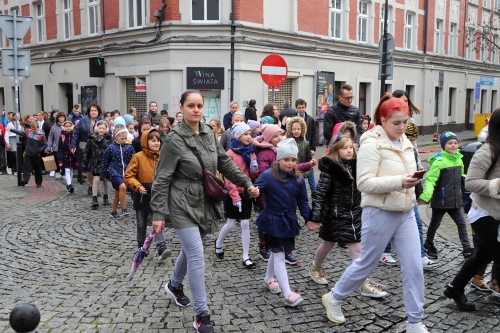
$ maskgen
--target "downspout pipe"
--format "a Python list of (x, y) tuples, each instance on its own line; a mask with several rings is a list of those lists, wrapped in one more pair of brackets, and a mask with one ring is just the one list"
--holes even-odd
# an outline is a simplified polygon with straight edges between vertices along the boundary
[(235, 26), (235, 0), (232, 0), (231, 3), (232, 12), (231, 13), (231, 36), (230, 67), (230, 101), (234, 101), (234, 75), (235, 55), (235, 37), (234, 39), (236, 27)]
[(427, 55), (427, 43), (428, 25), (428, 11), (429, 5), (428, 0), (425, 0), (424, 7), (424, 24), (423, 43), (423, 54), (426, 55)]

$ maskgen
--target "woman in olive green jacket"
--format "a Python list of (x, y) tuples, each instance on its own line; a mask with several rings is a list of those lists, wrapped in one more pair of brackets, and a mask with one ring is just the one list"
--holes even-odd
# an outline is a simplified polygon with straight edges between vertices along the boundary
[(217, 170), (236, 185), (246, 188), (250, 197), (257, 197), (259, 191), (229, 157), (218, 141), (212, 129), (201, 121), (203, 114), (203, 98), (198, 91), (188, 90), (181, 95), (180, 104), (183, 120), (169, 132), (161, 150), (159, 163), (152, 189), (151, 207), (153, 212), (153, 228), (158, 232), (163, 229), (166, 221), (171, 221), (182, 247), (176, 262), (173, 273), (165, 288), (166, 292), (172, 297), (177, 305), (185, 307), (191, 302), (183, 292), (182, 282), (187, 273), (189, 287), (194, 299), (195, 315), (194, 328), (207, 332), (213, 332), (207, 305), (204, 272), (203, 240), (206, 234), (216, 232), (216, 220), (223, 218), (222, 203), (213, 201), (204, 195), (201, 165), (191, 149), (197, 147), (206, 168), (215, 174)]

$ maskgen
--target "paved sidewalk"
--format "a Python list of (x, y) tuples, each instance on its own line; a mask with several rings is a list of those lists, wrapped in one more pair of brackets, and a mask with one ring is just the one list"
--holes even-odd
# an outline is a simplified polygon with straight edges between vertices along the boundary
[[(14, 176), (0, 176), (0, 207), (2, 214), (0, 225), (0, 332), (12, 332), (8, 323), (9, 314), (16, 304), (27, 302), (34, 304), (40, 309), (42, 317), (37, 332), (44, 333), (93, 332), (134, 333), (192, 333), (193, 306), (179, 309), (162, 290), (172, 271), (173, 258), (161, 263), (153, 259), (153, 252), (145, 260), (131, 284), (127, 280), (135, 250), (135, 220), (133, 214), (120, 220), (112, 220), (109, 215), (109, 207), (101, 207), (96, 211), (90, 210), (91, 197), (86, 196), (86, 185), (76, 184), (75, 194), (67, 194), (61, 181), (44, 179), (43, 193), (53, 193), (44, 197), (34, 197), (38, 193), (35, 188), (16, 188)], [(404, 332), (406, 318), (402, 299), (400, 266), (391, 267), (380, 264), (371, 276), (385, 285), (390, 297), (380, 300), (368, 299), (355, 292), (344, 301), (343, 308), (347, 321), (345, 325), (335, 325), (327, 320), (320, 297), (331, 288), (350, 262), (346, 249), (334, 248), (324, 264), (330, 281), (328, 287), (312, 283), (308, 272), (316, 249), (320, 242), (317, 233), (309, 232), (304, 228), (297, 240), (297, 255), (303, 261), (296, 267), (287, 267), (292, 289), (304, 296), (304, 302), (298, 308), (290, 309), (284, 307), (282, 297), (270, 294), (262, 284), (266, 266), (262, 261), (257, 261), (257, 232), (252, 223), (250, 256), (259, 265), (254, 272), (242, 268), (240, 230), (237, 226), (224, 242), (225, 260), (216, 259), (213, 246), (216, 235), (207, 235), (205, 250), (205, 267), (208, 303), (217, 332)], [(473, 313), (462, 312), (441, 294), (445, 284), (450, 281), (462, 263), (461, 248), (455, 244), (446, 228), (440, 227), (442, 233), (436, 242), (443, 265), (425, 274), (425, 323), (431, 332), (496, 332), (500, 324), (500, 306), (492, 304), (493, 300), (489, 295), (467, 290), (467, 297), (477, 303), (479, 310)], [(166, 240), (175, 257), (179, 252), (180, 246), (172, 230), (166, 230)], [(53, 183), (60, 188), (54, 195)], [(186, 281), (185, 292), (191, 297)], [(424, 210), (423, 221), (429, 222)], [(21, 200), (31, 196), (35, 200)]]

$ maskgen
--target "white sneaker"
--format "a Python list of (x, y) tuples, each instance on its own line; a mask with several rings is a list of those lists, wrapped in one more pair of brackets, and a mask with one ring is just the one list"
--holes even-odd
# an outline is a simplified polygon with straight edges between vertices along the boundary
[(425, 257), (422, 257), (422, 262), (423, 270), (431, 270), (441, 265), (442, 265), (442, 263), (438, 261), (436, 261), (430, 260), (427, 256), (423, 256)]
[(55, 171), (50, 171), (49, 177), (54, 178), (55, 176)]
[(316, 266), (313, 264), (310, 269), (309, 273), (313, 281), (318, 284), (323, 285), (327, 285), (328, 281), (326, 273), (324, 270), (323, 266)]
[(342, 324), (345, 323), (345, 318), (342, 312), (341, 306), (341, 302), (339, 301), (334, 300), (331, 292), (327, 292), (329, 293), (324, 294), (322, 298), (322, 303), (326, 310), (328, 319), (333, 322), (338, 324)]
[(429, 333), (429, 332), (426, 327), (422, 322), (420, 322), (416, 324), (411, 324), (408, 322), (407, 321), (406, 332), (407, 333)]
[(383, 263), (387, 265), (393, 266), (397, 264), (397, 261), (392, 257), (391, 253), (383, 253), (383, 254), (380, 260)]
[(374, 298), (382, 298), (388, 296), (387, 292), (383, 291), (370, 282), (372, 281), (368, 280), (365, 280), (363, 284), (361, 285), (360, 290), (361, 295), (364, 296)]

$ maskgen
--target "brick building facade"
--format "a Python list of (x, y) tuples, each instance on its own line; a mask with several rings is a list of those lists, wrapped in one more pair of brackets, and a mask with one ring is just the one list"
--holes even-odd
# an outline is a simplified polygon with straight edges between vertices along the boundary
[[(372, 114), (380, 95), (378, 43), (383, 33), (384, 0), (234, 0), (234, 10), (231, 0), (82, 0), (1, 0), (0, 13), (9, 16), (15, 11), (19, 15), (34, 17), (32, 26), (24, 38), (20, 47), (31, 49), (31, 76), (20, 81), (20, 105), (22, 114), (53, 109), (69, 110), (72, 104), (86, 104), (95, 100), (106, 110), (125, 110), (132, 105), (145, 112), (148, 101), (155, 100), (172, 114), (177, 112), (180, 94), (187, 88), (200, 88), (205, 98), (207, 118), (221, 118), (228, 109), (231, 96), (244, 108), (246, 101), (256, 98), (259, 111), (271, 98), (268, 87), (261, 80), (259, 71), (262, 60), (270, 53), (280, 54), (288, 63), (288, 78), (276, 94), (276, 102), (280, 108), (285, 99), (303, 98), (309, 102), (308, 112), (318, 116), (323, 93), (318, 82), (319, 72), (334, 73), (334, 95), (343, 83), (353, 84), (356, 105), (365, 113)], [(490, 46), (500, 43), (494, 27), (499, 18), (500, 0), (388, 0), (388, 29), (395, 41), (393, 78), (386, 81), (386, 90), (405, 89), (415, 104), (425, 111), (414, 119), (424, 132), (431, 132), (438, 120), (442, 128), (457, 130), (470, 127), (475, 113), (488, 113), (499, 106), (500, 72), (498, 49)], [(0, 104), (11, 110), (14, 105), (13, 80), (4, 77), (0, 82)], [(91, 66), (99, 64), (104, 63), (104, 74), (100, 77), (90, 76)], [(134, 88), (137, 77), (147, 82), (147, 92), (136, 92)], [(234, 42), (234, 88), (231, 93), (231, 42)], [(217, 85), (212, 86), (196, 77), (201, 72), (216, 79)], [(234, 35), (231, 39), (231, 14), (235, 11)], [(2, 34), (0, 47), (11, 48), (8, 41)], [(439, 72), (443, 72), (444, 82), (439, 81)]]

